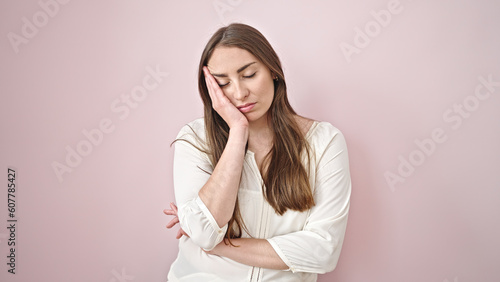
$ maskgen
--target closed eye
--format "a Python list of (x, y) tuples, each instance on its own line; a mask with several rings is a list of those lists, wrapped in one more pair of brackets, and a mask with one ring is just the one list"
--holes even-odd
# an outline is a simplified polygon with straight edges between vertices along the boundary
[[(247, 76), (243, 76), (243, 78), (251, 78), (255, 76), (256, 72), (252, 74)], [(230, 83), (228, 82), (224, 84), (219, 84), (219, 87), (223, 88), (224, 87), (228, 85)]]
[(251, 77), (255, 76), (256, 72), (248, 76), (242, 76), (245, 78), (253, 78)]

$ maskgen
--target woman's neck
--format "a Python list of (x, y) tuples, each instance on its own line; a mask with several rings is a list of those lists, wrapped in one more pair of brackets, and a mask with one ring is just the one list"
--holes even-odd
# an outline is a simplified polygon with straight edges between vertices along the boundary
[(259, 151), (265, 151), (269, 150), (272, 145), (273, 140), (274, 136), (272, 127), (270, 117), (266, 116), (258, 120), (249, 123), (249, 136), (248, 140), (249, 150), (254, 152)]

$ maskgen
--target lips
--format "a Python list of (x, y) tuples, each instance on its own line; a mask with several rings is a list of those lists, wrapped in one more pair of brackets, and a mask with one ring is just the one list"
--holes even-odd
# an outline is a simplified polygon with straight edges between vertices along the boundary
[(244, 113), (248, 112), (252, 110), (256, 103), (248, 103), (244, 105), (242, 105), (237, 107), (240, 111)]

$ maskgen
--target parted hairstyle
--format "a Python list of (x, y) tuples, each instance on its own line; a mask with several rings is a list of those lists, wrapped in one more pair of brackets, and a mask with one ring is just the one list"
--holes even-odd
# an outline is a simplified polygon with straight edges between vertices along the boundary
[[(262, 166), (259, 168), (264, 181), (263, 191), (264, 197), (279, 215), (283, 215), (288, 209), (298, 211), (305, 211), (313, 207), (315, 203), (309, 180), (309, 168), (304, 165), (302, 161), (303, 156), (307, 158), (306, 166), (309, 165), (310, 158), (309, 145), (294, 116), (296, 115), (288, 100), (285, 79), (280, 60), (267, 39), (257, 30), (251, 26), (239, 23), (233, 23), (217, 30), (210, 39), (205, 47), (200, 59), (198, 77), (198, 89), (204, 105), (204, 119), (206, 135), (206, 151), (214, 168), (222, 155), (228, 139), (229, 127), (223, 119), (213, 108), (206, 84), (203, 69), (207, 64), (214, 50), (218, 47), (235, 47), (243, 49), (249, 52), (262, 62), (278, 78), (274, 80), (274, 96), (273, 101), (267, 113), (274, 133), (272, 148), (265, 158)], [(241, 237), (242, 227), (246, 229), (239, 210), (238, 200), (236, 200), (235, 208), (224, 239), (229, 239)]]

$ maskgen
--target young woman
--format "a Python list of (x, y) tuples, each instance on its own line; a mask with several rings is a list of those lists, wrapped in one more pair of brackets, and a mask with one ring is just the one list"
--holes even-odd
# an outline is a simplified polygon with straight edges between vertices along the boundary
[(199, 91), (204, 104), (204, 117), (193, 121), (182, 128), (175, 141), (174, 172), (174, 187), (177, 206), (171, 203), (171, 209), (163, 212), (174, 217), (167, 227), (180, 223), (178, 257), (171, 266), (168, 276), (168, 281), (316, 281), (317, 274), (331, 271), (336, 267), (345, 234), (350, 200), (351, 184), (346, 143), (342, 133), (328, 122), (319, 122), (297, 115), (288, 102), (285, 79), (279, 58), (269, 43), (259, 31), (245, 24), (232, 24), (218, 30), (209, 41), (202, 54), (199, 67)]

